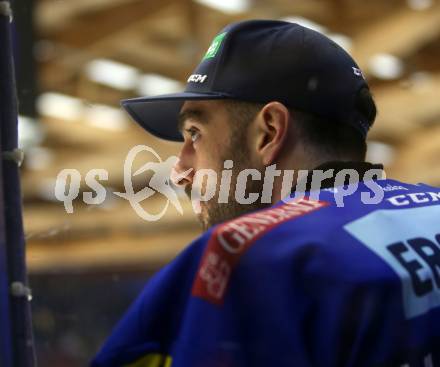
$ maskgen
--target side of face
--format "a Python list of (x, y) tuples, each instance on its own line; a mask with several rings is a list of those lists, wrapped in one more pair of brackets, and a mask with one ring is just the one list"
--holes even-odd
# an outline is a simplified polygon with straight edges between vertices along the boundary
[(179, 127), (182, 133), (184, 140), (179, 156), (178, 169), (187, 169), (192, 168), (196, 171), (202, 169), (212, 169), (217, 170), (221, 169), (220, 159), (225, 147), (229, 141), (229, 129), (227, 112), (220, 101), (188, 101), (182, 106), (179, 122)]
[[(206, 229), (213, 225), (236, 217), (243, 214), (269, 205), (258, 202), (245, 204), (236, 201), (237, 178), (243, 169), (253, 169), (263, 173), (265, 166), (271, 165), (275, 161), (283, 143), (286, 125), (274, 120), (282, 120), (281, 116), (286, 113), (276, 102), (266, 105), (249, 125), (239, 125), (241, 121), (231, 121), (231, 115), (226, 106), (225, 102), (220, 100), (210, 100), (206, 101), (187, 101), (182, 107), (179, 120), (179, 127), (182, 133), (184, 140), (175, 169), (178, 174), (192, 168), (192, 172), (178, 183), (183, 186), (196, 207), (201, 208), (198, 217), (202, 225)], [(245, 192), (261, 192), (263, 188), (263, 181), (248, 179), (245, 184)], [(221, 185), (222, 174), (226, 169), (230, 169), (231, 175), (229, 190), (225, 192), (226, 185)], [(204, 173), (214, 172), (216, 178), (211, 180)], [(198, 199), (202, 194), (202, 200)], [(230, 167), (232, 160), (233, 168)], [(212, 191), (214, 195), (210, 198)]]

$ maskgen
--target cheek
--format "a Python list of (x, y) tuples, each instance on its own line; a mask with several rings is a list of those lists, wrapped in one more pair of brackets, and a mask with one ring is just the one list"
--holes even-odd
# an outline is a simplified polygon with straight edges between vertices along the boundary
[(205, 141), (199, 143), (194, 146), (194, 148), (196, 155), (197, 169), (212, 169), (219, 172), (223, 167), (223, 163), (222, 158), (224, 155), (222, 149), (222, 145), (217, 142), (211, 142)]

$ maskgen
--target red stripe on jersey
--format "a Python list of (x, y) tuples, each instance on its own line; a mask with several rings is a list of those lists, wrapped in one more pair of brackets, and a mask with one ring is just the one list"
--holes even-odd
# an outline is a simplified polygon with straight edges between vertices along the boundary
[(273, 228), (286, 221), (299, 217), (329, 205), (329, 202), (317, 201), (313, 201), (306, 198), (296, 201), (292, 201), (273, 208), (269, 208), (255, 213), (252, 213), (242, 216), (220, 225), (213, 231), (203, 255), (192, 289), (192, 295), (203, 299), (214, 304), (220, 305), (222, 304), (232, 271), (237, 264), (241, 257), (252, 244), (259, 238)]

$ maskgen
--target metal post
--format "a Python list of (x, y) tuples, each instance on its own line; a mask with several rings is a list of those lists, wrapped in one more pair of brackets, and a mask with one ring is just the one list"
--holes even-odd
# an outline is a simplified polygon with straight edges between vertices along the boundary
[(25, 260), (25, 246), (22, 219), (21, 204), (21, 197), (18, 166), (20, 153), (17, 149), (18, 142), (17, 129), (17, 101), (11, 39), (11, 30), (12, 14), (9, 1), (0, 1), (0, 146), (1, 150), (0, 175), (0, 349), (0, 359), (1, 367), (30, 367), (35, 366), (30, 307), (30, 291), (27, 285), (27, 280)]

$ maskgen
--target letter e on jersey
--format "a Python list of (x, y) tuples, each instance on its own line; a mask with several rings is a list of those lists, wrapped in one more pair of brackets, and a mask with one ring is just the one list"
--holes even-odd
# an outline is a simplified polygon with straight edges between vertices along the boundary
[[(431, 309), (440, 306), (440, 228), (439, 224), (440, 212), (440, 206), (427, 206), (405, 209), (377, 210), (346, 225), (345, 229), (389, 265), (400, 279), (402, 287), (403, 307), (407, 320), (427, 312)], [(424, 200), (420, 196), (416, 200)]]

